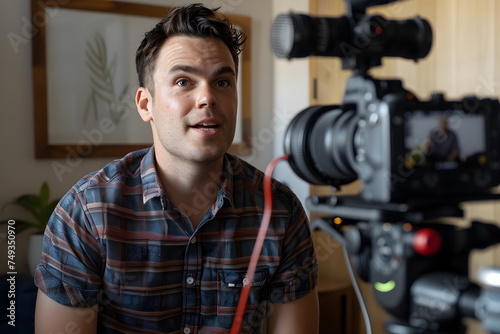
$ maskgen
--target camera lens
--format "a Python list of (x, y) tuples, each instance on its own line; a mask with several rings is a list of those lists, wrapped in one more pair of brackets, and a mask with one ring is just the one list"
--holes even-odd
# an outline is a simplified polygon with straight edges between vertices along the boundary
[(418, 17), (406, 20), (387, 20), (380, 15), (364, 16), (355, 24), (345, 16), (336, 18), (324, 17), (313, 17), (303, 14), (279, 14), (273, 22), (271, 34), (271, 43), (274, 54), (279, 58), (298, 58), (312, 56), (326, 56), (339, 57), (348, 61), (346, 67), (363, 67), (362, 64), (367, 64), (371, 67), (380, 65), (380, 58), (385, 57), (399, 57), (416, 60), (423, 58), (429, 53), (432, 45), (432, 30), (428, 21)]
[(336, 106), (315, 106), (306, 109), (299, 113), (290, 123), (285, 133), (284, 144), (284, 151), (289, 157), (289, 164), (297, 175), (306, 181), (313, 184), (339, 186), (355, 181), (358, 176), (353, 167), (355, 163), (354, 155), (355, 151), (354, 144), (355, 133), (359, 116), (352, 110), (343, 111)]
[(313, 17), (303, 14), (279, 14), (272, 24), (271, 41), (273, 51), (278, 58), (297, 58), (306, 57), (311, 55), (324, 56), (335, 56), (340, 57), (342, 54), (341, 46), (343, 42), (349, 42), (349, 32), (351, 31), (348, 19), (344, 17), (337, 18)]

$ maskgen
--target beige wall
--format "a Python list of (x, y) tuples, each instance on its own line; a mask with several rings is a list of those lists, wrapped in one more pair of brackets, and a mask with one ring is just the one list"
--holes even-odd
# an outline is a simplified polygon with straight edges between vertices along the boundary
[[(275, 156), (279, 156), (283, 154), (283, 137), (287, 126), (292, 118), (301, 110), (305, 109), (309, 104), (309, 63), (307, 58), (289, 60), (274, 58), (274, 66), (273, 71), (274, 84), (273, 94), (274, 98), (273, 111), (273, 119), (275, 134), (274, 150)], [(297, 176), (291, 169), (287, 163), (280, 163), (276, 169), (276, 175), (279, 180), (290, 186), (303, 202), (309, 194), (309, 185)], [(289, 13), (290, 11), (307, 13), (309, 10), (309, 0), (273, 0), (273, 18), (282, 13)]]

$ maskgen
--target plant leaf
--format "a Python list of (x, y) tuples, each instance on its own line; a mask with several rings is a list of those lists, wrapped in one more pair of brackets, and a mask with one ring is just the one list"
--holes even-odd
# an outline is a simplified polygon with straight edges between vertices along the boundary
[(86, 43), (87, 46), (86, 51), (87, 60), (88, 59), (92, 60), (95, 65), (95, 66), (99, 67), (99, 61), (98, 63), (99, 56), (98, 52), (94, 47), (88, 40)]
[(39, 226), (35, 225), (30, 222), (22, 220), (15, 220), (16, 222), (15, 226), (16, 230), (16, 234), (21, 233), (21, 232), (31, 228), (36, 227), (37, 229), (37, 233), (43, 232), (45, 228), (41, 231)]
[[(99, 82), (100, 79), (89, 76), (91, 82), (93, 86), (94, 91), (104, 98), (106, 100), (112, 101), (113, 99), (113, 93), (109, 85), (105, 82)], [(107, 97), (104, 97), (105, 95), (101, 93), (99, 93), (99, 90), (102, 90), (103, 93), (106, 93)]]
[(94, 58), (96, 57), (91, 57), (91, 56), (88, 51), (86, 52), (87, 58), (86, 63), (89, 69), (92, 72), (97, 76), (101, 76), (100, 75), (104, 69), (102, 68), (102, 64), (98, 64), (98, 59)]
[[(108, 86), (112, 84), (112, 78), (108, 76), (104, 73), (105, 69), (101, 69), (99, 64), (99, 66), (95, 64), (95, 59), (88, 58), (86, 62), (87, 65), (90, 71), (89, 77), (90, 75), (90, 77), (94, 76), (97, 80), (101, 81), (103, 86)], [(112, 92), (110, 93), (113, 93), (111, 89), (107, 88)], [(105, 63), (104, 66), (106, 65)]]
[(39, 196), (30, 194), (26, 194), (28, 195), (23, 195), (17, 198), (13, 203), (14, 204), (22, 207), (32, 214), (35, 218), (37, 216), (40, 210), (40, 205), (41, 205)]
[(103, 51), (98, 42), (97, 41), (97, 35), (94, 39), (95, 44), (91, 44), (90, 42), (87, 42), (87, 49), (86, 53), (87, 59), (91, 61), (94, 66), (95, 70), (99, 73), (103, 73), (106, 69), (106, 57), (105, 53), (103, 56)]
[(41, 207), (45, 206), (48, 202), (50, 197), (50, 191), (47, 182), (44, 182), (41, 187), (39, 196), (40, 206)]
[(98, 119), (96, 104), (94, 93), (92, 92), (88, 99), (86, 106), (84, 117), (84, 123), (86, 124), (90, 113), (92, 108), (94, 111), (95, 120), (97, 121)]
[[(50, 195), (50, 189), (47, 183), (43, 182), (38, 195), (31, 194), (21, 195), (9, 204), (20, 206), (31, 214), (35, 219), (35, 221), (27, 221), (20, 219), (12, 219), (16, 222), (15, 224), (16, 232), (18, 233), (30, 228), (36, 228), (38, 233), (43, 233), (50, 217), (60, 199), (49, 201)], [(0, 225), (6, 224), (9, 220), (0, 221)]]
[(39, 224), (41, 227), (45, 227), (49, 220), (57, 205), (59, 201), (60, 200), (53, 200), (53, 201), (49, 203), (41, 209), (40, 215)]
[(107, 67), (107, 69), (105, 73), (106, 78), (108, 78), (112, 83), (112, 78), (115, 76), (117, 67), (117, 55), (115, 54), (112, 59), (110, 64)]

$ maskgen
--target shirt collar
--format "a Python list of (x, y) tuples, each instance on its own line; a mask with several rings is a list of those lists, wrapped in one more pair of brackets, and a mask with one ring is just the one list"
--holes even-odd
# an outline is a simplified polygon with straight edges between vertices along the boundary
[(156, 168), (154, 154), (154, 147), (151, 147), (147, 152), (142, 159), (140, 168), (141, 176), (143, 191), (143, 203), (145, 203), (151, 199), (155, 197), (159, 197), (163, 196), (163, 192), (158, 174)]
[(232, 161), (235, 158), (229, 154), (225, 154), (224, 158), (223, 167), (223, 172), (221, 178), (221, 187), (219, 193), (219, 199), (226, 198), (233, 207), (234, 200), (233, 202), (234, 181), (234, 174)]
[[(141, 177), (143, 189), (143, 203), (145, 203), (151, 199), (157, 197), (162, 197), (164, 193), (156, 168), (154, 150), (154, 145), (147, 152), (142, 159), (140, 167)], [(238, 160), (229, 154), (225, 154), (223, 164), (223, 171), (221, 179), (221, 187), (219, 191), (219, 195), (217, 201), (219, 204), (225, 197), (232, 206), (233, 204), (234, 175), (233, 168), (233, 163)]]

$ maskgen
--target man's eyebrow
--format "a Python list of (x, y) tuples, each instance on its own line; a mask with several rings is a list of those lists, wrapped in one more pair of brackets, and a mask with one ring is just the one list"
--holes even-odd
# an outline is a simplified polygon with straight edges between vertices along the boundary
[[(192, 74), (197, 75), (201, 74), (202, 70), (196, 67), (191, 66), (187, 65), (176, 65), (171, 68), (169, 72), (172, 73), (179, 72), (183, 72)], [(214, 73), (214, 75), (229, 74), (236, 75), (234, 69), (230, 68), (232, 67), (225, 66), (217, 69)]]
[(224, 74), (230, 74), (235, 76), (236, 74), (233, 68), (229, 67), (222, 67), (215, 71), (216, 76), (217, 75)]

